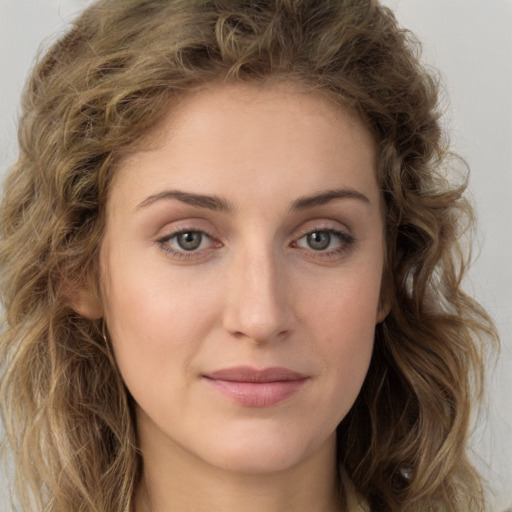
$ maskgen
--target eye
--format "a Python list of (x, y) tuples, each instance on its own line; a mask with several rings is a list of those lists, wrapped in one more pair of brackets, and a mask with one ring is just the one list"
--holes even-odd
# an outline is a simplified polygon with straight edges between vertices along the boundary
[(176, 258), (181, 259), (196, 257), (201, 257), (208, 249), (221, 246), (222, 244), (216, 241), (206, 233), (204, 231), (191, 229), (182, 229), (157, 240), (158, 245), (168, 254)]
[(319, 229), (315, 228), (301, 236), (294, 244), (297, 247), (311, 250), (317, 252), (334, 255), (348, 249), (355, 241), (353, 236), (343, 231), (331, 229)]
[(205, 237), (204, 233), (199, 232), (195, 231), (188, 231), (186, 232), (178, 233), (172, 237), (176, 242), (180, 249), (187, 251), (192, 251), (198, 249), (201, 245)]
[(324, 250), (328, 248), (331, 242), (331, 235), (329, 232), (321, 231), (317, 231), (315, 232), (309, 233), (305, 235), (307, 244), (311, 249), (316, 250)]

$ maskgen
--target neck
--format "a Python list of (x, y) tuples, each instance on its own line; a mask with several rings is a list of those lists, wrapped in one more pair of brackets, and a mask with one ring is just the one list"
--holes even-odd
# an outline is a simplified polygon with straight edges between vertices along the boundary
[(135, 496), (135, 512), (167, 512), (171, 510), (192, 510), (196, 512), (210, 512), (214, 510), (225, 512), (254, 512), (264, 510), (268, 512), (333, 512), (342, 510), (340, 499), (339, 480), (335, 451), (335, 438), (329, 439), (315, 452), (292, 467), (273, 472), (241, 473), (213, 466), (175, 445), (162, 445), (153, 437), (140, 441), (144, 461), (143, 474)]

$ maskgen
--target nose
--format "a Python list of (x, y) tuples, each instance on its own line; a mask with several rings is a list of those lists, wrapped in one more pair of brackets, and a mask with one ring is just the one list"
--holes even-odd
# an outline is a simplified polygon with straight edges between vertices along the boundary
[(241, 339), (246, 339), (258, 344), (262, 344), (284, 339), (288, 337), (294, 328), (294, 317), (292, 305), (289, 300), (290, 292), (287, 281), (285, 268), (277, 262), (272, 249), (252, 251), (248, 250), (236, 257), (229, 271), (227, 282), (228, 289), (223, 318), (223, 326), (231, 335)]

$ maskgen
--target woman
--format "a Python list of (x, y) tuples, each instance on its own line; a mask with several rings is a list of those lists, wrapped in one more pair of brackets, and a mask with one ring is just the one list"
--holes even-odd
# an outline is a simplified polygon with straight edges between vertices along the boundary
[(420, 66), (411, 35), (397, 27), (391, 12), (372, 1), (167, 2), (106, 0), (90, 6), (36, 67), (25, 94), (20, 129), (20, 156), (7, 180), (0, 219), (2, 291), (7, 323), (2, 338), (2, 402), (9, 442), (17, 463), (17, 490), (23, 510), (65, 510), (158, 512), (168, 510), (483, 510), (482, 483), (466, 454), (471, 409), (481, 395), (482, 349), (496, 337), (490, 318), (460, 287), (466, 260), (459, 237), (471, 224), (471, 210), (462, 196), (465, 183), (453, 184), (453, 161), (443, 144), (437, 107), (437, 82)]

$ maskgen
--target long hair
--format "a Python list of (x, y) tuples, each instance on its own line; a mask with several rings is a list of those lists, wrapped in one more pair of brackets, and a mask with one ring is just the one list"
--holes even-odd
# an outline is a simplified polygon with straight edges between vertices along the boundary
[(5, 316), (0, 348), (2, 366), (1, 403), (7, 442), (15, 464), (15, 487), (20, 510), (100, 512), (128, 511), (143, 464), (136, 445), (132, 406), (99, 321), (84, 319), (74, 312), (65, 291), (86, 281), (98, 284), (98, 252), (103, 235), (106, 197), (118, 163), (187, 91), (218, 81), (262, 82), (276, 77), (300, 84), (331, 99), (359, 117), (378, 143), (378, 179), (384, 199), (387, 249), (382, 295), (391, 305), (390, 315), (377, 327), (374, 352), (368, 374), (357, 401), (338, 429), (339, 461), (372, 511), (480, 511), (484, 509), (481, 479), (469, 461), (467, 445), (472, 409), (482, 395), (483, 352), (497, 340), (492, 322), (483, 309), (460, 289), (469, 256), (460, 236), (472, 227), (472, 209), (464, 198), (465, 178), (453, 180), (458, 161), (449, 152), (439, 124), (438, 81), (419, 63), (419, 46), (411, 34), (398, 26), (392, 12), (372, 0), (101, 0), (84, 11), (66, 34), (51, 47), (35, 67), (24, 92), (19, 130), (19, 156), (6, 180), (0, 215), (0, 287)]

